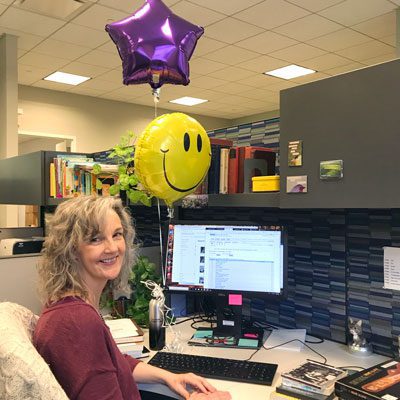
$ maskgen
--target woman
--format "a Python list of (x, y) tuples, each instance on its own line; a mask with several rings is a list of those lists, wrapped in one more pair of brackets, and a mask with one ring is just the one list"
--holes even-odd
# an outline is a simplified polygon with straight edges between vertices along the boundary
[[(89, 196), (71, 199), (59, 205), (49, 224), (49, 233), (44, 246), (42, 261), (39, 267), (39, 276), (42, 295), (46, 306), (38, 322), (34, 335), (34, 341), (36, 348), (49, 365), (55, 376), (70, 399), (79, 400), (135, 400), (141, 398), (136, 383), (162, 382), (185, 399), (230, 399), (228, 392), (219, 392), (203, 378), (192, 374), (176, 374), (151, 366), (120, 353), (99, 312), (99, 301), (102, 292), (107, 283), (120, 288), (127, 284), (127, 278), (135, 256), (133, 242), (134, 234), (129, 213), (124, 209), (120, 200), (109, 197), (93, 197)], [(187, 385), (194, 390), (190, 394)]]

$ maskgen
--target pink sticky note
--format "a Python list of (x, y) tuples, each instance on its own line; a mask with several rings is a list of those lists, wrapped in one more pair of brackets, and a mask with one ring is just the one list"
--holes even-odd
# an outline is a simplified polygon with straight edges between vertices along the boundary
[(228, 303), (230, 305), (242, 305), (242, 295), (240, 294), (229, 294)]

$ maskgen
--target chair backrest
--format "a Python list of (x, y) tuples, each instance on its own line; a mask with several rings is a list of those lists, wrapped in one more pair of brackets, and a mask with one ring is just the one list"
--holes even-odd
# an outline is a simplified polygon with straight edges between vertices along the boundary
[(23, 400), (27, 399), (50, 400), (68, 400), (68, 398), (52, 373), (49, 367), (32, 344), (32, 335), (35, 328), (38, 317), (29, 310), (15, 303), (5, 302), (0, 302), (0, 398), (3, 400)]

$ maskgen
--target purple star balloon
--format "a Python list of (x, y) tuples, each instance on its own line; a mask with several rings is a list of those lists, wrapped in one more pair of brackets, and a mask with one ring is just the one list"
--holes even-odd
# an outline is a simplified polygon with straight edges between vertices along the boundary
[(154, 90), (166, 83), (187, 85), (189, 81), (189, 62), (198, 40), (204, 32), (203, 28), (195, 25), (174, 14), (161, 0), (146, 0), (145, 4), (132, 15), (122, 20), (108, 24), (104, 27), (116, 45), (122, 60), (123, 70), (123, 83), (127, 85), (149, 83)]

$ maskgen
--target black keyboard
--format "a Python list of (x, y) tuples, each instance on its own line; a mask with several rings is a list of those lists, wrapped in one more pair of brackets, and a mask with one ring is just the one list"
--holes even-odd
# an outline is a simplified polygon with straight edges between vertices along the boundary
[(192, 372), (204, 377), (215, 379), (229, 380), (255, 384), (271, 385), (277, 368), (277, 364), (272, 364), (247, 361), (234, 360), (221, 358), (202, 356), (163, 352), (157, 352), (147, 364), (155, 366), (174, 372)]

